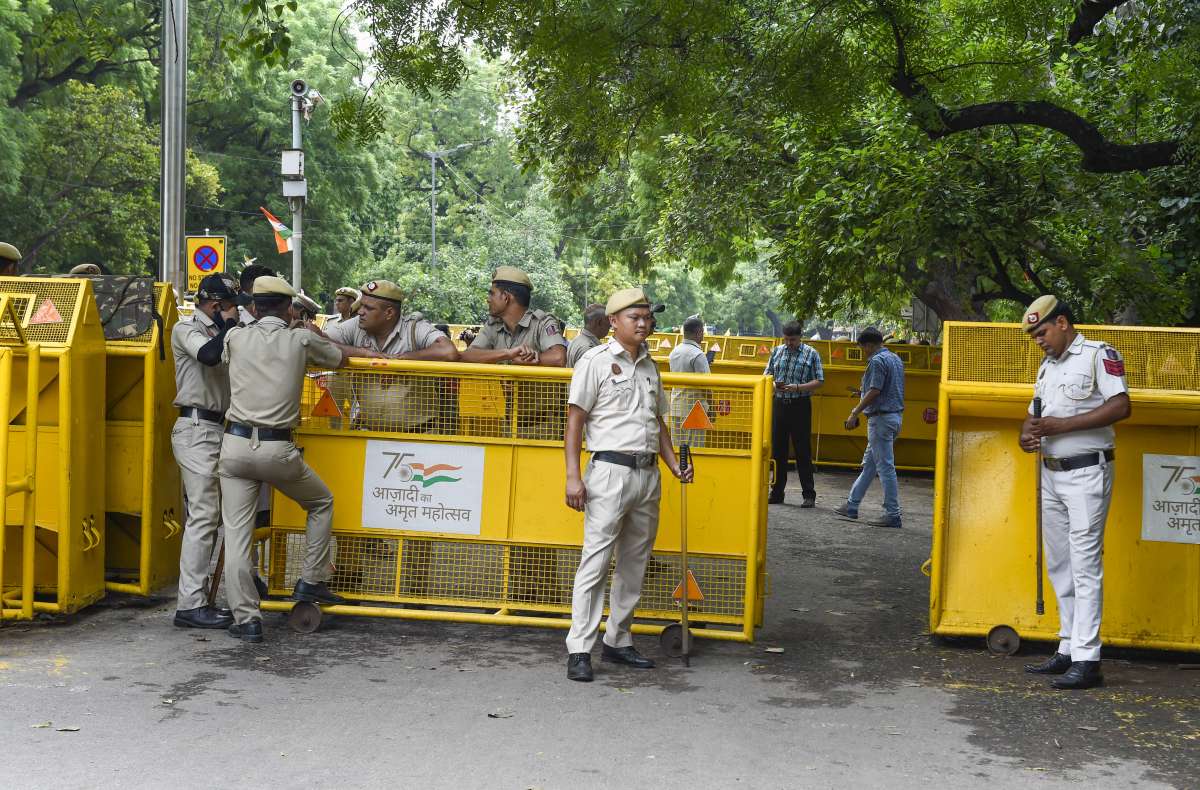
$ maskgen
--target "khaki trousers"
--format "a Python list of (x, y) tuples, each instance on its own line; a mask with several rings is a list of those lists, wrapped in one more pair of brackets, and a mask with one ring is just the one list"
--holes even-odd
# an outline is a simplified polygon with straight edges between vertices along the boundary
[(568, 653), (587, 653), (594, 646), (603, 612), (605, 582), (610, 561), (615, 551), (616, 559), (609, 599), (610, 610), (604, 642), (612, 647), (632, 646), (631, 625), (634, 611), (639, 601), (645, 571), (657, 533), (660, 495), (660, 473), (658, 465), (636, 469), (610, 463), (591, 461), (584, 476), (587, 498), (581, 561), (575, 577), (572, 604), (572, 623), (566, 642)]
[(236, 622), (242, 623), (261, 618), (258, 595), (253, 583), (254, 568), (251, 558), (256, 509), (261, 485), (266, 482), (299, 504), (307, 513), (306, 531), (307, 547), (301, 578), (312, 584), (328, 580), (332, 570), (331, 541), (333, 496), (327, 487), (305, 462), (294, 442), (282, 441), (261, 442), (256, 438), (248, 439), (225, 433), (223, 439), (219, 470), (226, 549), (225, 574), (228, 601)]
[(207, 605), (206, 579), (220, 524), (220, 488), (218, 476), (218, 464), (221, 448), (223, 425), (194, 417), (178, 417), (172, 430), (172, 448), (179, 467), (186, 497), (186, 515), (180, 557), (177, 610), (187, 610)]

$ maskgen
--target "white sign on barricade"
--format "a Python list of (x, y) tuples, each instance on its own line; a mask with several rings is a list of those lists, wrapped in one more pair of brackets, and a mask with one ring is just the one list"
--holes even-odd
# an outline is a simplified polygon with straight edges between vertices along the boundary
[(1200, 544), (1200, 456), (1143, 454), (1143, 506), (1142, 539), (1148, 541)]
[(383, 440), (368, 440), (365, 451), (362, 510), (362, 524), (365, 528), (480, 535), (481, 519), (484, 461), (484, 448), (477, 446), (413, 443)]

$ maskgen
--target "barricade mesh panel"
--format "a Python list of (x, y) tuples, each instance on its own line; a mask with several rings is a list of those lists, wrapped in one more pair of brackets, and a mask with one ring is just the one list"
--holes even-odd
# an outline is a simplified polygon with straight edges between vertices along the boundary
[[(1200, 330), (1184, 329), (1080, 326), (1079, 330), (1087, 339), (1105, 342), (1117, 349), (1124, 358), (1127, 383), (1131, 388), (1200, 391)], [(1032, 384), (1044, 354), (1018, 324), (956, 324), (948, 327), (948, 380), (963, 382)]]
[[(469, 541), (456, 541), (406, 535), (377, 537), (354, 534), (336, 534), (335, 573), (329, 582), (330, 588), (348, 597), (399, 603), (436, 602), (441, 605), (471, 608), (526, 608), (569, 613), (574, 575), (580, 559), (580, 549)], [(745, 559), (691, 554), (688, 562), (705, 600), (691, 603), (693, 617), (733, 623), (743, 616), (746, 579)], [(675, 618), (680, 610), (672, 595), (682, 576), (679, 555), (655, 553), (647, 565), (638, 617)], [(273, 589), (290, 591), (299, 577), (305, 554), (305, 533), (274, 528), (272, 535), (270, 583)]]
[[(311, 371), (301, 404), (302, 428), (338, 431), (366, 431), (396, 434), (420, 434), (462, 439), (511, 439), (561, 444), (565, 432), (569, 380), (405, 371), (346, 369), (335, 371)], [(688, 432), (694, 447), (740, 451), (750, 450), (753, 427), (754, 391), (744, 388), (665, 387), (670, 407), (668, 424), (677, 443), (681, 434), (680, 425), (699, 399), (715, 425), (711, 432)]]
[(27, 340), (31, 342), (61, 345), (68, 341), (78, 302), (80, 289), (84, 287), (86, 280), (66, 278), (0, 278), (0, 293), (8, 293), (16, 295), (15, 305), (27, 324), (25, 329)]
[(21, 344), (22, 340), (20, 330), (23, 325), (24, 310), (31, 301), (30, 296), (20, 297), (6, 293), (4, 300), (0, 302), (0, 345), (8, 346)]

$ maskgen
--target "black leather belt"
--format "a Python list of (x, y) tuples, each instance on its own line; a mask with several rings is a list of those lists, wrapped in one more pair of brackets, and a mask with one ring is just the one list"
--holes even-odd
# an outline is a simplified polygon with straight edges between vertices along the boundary
[(209, 422), (220, 423), (224, 422), (224, 413), (193, 407), (180, 407), (179, 411), (181, 416), (186, 418), (194, 416)]
[(631, 468), (647, 468), (653, 466), (658, 458), (656, 453), (627, 453), (612, 451), (599, 451), (592, 454), (593, 460), (625, 466)]
[(1094, 452), (1066, 458), (1043, 457), (1045, 467), (1053, 471), (1067, 471), (1090, 467), (1101, 463), (1101, 455), (1104, 461), (1111, 462), (1115, 457), (1115, 450), (1109, 449), (1102, 452)]
[(288, 429), (256, 428), (252, 426), (231, 422), (226, 425), (225, 432), (237, 436), (248, 439), (252, 438), (256, 429), (259, 441), (293, 441), (293, 431)]

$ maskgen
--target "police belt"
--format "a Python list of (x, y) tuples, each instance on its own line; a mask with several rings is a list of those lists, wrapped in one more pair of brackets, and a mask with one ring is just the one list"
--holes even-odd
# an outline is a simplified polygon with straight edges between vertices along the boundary
[(592, 460), (625, 466), (631, 468), (647, 468), (656, 464), (657, 453), (627, 453), (612, 451), (598, 451), (592, 454)]
[(187, 418), (194, 416), (203, 420), (216, 423), (222, 423), (224, 420), (224, 413), (195, 407), (180, 407), (179, 412), (182, 417)]
[(1099, 465), (1102, 461), (1112, 462), (1115, 456), (1115, 452), (1112, 448), (1101, 452), (1094, 452), (1066, 458), (1043, 457), (1043, 463), (1045, 467), (1053, 471), (1069, 471)]
[(237, 436), (248, 439), (252, 439), (256, 430), (258, 441), (293, 441), (293, 429), (280, 429), (264, 428), (231, 422), (226, 425), (225, 432)]

